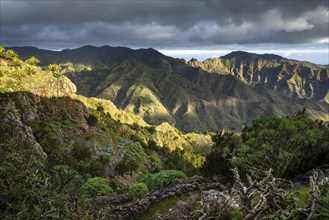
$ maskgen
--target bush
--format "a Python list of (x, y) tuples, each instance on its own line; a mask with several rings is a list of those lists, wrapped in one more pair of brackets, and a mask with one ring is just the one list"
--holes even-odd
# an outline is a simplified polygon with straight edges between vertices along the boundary
[(176, 170), (164, 170), (155, 174), (145, 174), (141, 176), (138, 180), (146, 184), (150, 190), (155, 190), (160, 189), (171, 184), (175, 182), (179, 179), (185, 178), (186, 176), (184, 172)]
[[(304, 158), (310, 159), (309, 156), (310, 152), (317, 150), (322, 144), (325, 136), (324, 129), (315, 122), (305, 117), (299, 118), (294, 117), (290, 118), (286, 117), (282, 118), (272, 116), (264, 118), (260, 118), (253, 121), (252, 126), (246, 128), (241, 132), (242, 142), (235, 151), (235, 156), (231, 161), (237, 166), (246, 172), (253, 170), (257, 173), (260, 173), (268, 170), (272, 168), (274, 176), (279, 177), (293, 175), (302, 163)], [(308, 167), (306, 171), (315, 167)], [(319, 163), (314, 165), (319, 167)]]
[(233, 177), (232, 172), (229, 170), (233, 168), (231, 162), (230, 164), (230, 159), (232, 159), (232, 155), (235, 150), (240, 144), (241, 141), (239, 136), (235, 135), (231, 132), (227, 132), (224, 130), (219, 130), (216, 134), (212, 135), (212, 139), (214, 143), (213, 147), (210, 153), (206, 157), (206, 161), (202, 169), (202, 173), (207, 176), (218, 175), (223, 176), (228, 181), (232, 181)]
[(100, 177), (95, 177), (93, 178), (89, 178), (79, 189), (79, 191), (82, 196), (91, 197), (106, 195), (108, 193), (113, 192), (113, 190), (109, 185), (108, 180)]
[(153, 188), (152, 187), (153, 179), (154, 174), (146, 173), (148, 174), (144, 174), (138, 177), (138, 182), (146, 184), (149, 189)]
[(252, 125), (243, 129), (240, 136), (235, 135), (224, 131), (220, 131), (212, 137), (214, 144), (212, 151), (207, 155), (205, 164), (202, 169), (204, 174), (209, 175), (218, 174), (232, 180), (232, 175), (228, 171), (234, 167), (238, 168), (241, 173), (253, 173), (261, 176), (263, 172), (272, 169), (274, 176), (290, 178), (297, 175), (302, 174), (312, 169), (328, 164), (329, 160), (328, 140), (329, 132), (327, 125), (323, 123), (309, 119), (304, 114), (304, 110), (291, 117), (276, 117), (274, 116), (264, 117), (253, 120)]
[(175, 182), (178, 180), (186, 177), (185, 173), (181, 171), (175, 170), (164, 170), (160, 172), (155, 174), (153, 178), (153, 184), (155, 189), (157, 189), (162, 188)]
[(94, 115), (92, 114), (91, 113), (87, 119), (87, 122), (89, 126), (96, 126), (98, 121), (97, 117)]
[(31, 65), (35, 65), (41, 62), (40, 61), (40, 60), (33, 56), (31, 57), (25, 61), (27, 63)]
[(144, 194), (148, 192), (149, 192), (149, 190), (146, 184), (144, 183), (137, 183), (135, 184), (130, 186), (128, 190), (128, 193), (134, 196), (139, 196)]

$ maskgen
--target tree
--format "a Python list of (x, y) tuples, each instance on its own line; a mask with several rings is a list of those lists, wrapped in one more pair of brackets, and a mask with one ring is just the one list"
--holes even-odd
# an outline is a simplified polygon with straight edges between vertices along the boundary
[(230, 161), (232, 157), (233, 153), (240, 143), (240, 136), (235, 135), (231, 132), (227, 132), (224, 130), (218, 130), (212, 137), (214, 144), (212, 149), (210, 153), (206, 157), (206, 161), (202, 169), (202, 173), (208, 176), (215, 175), (220, 175), (227, 178), (228, 180), (232, 180), (232, 173), (229, 171), (232, 167)]
[(313, 150), (323, 142), (325, 134), (321, 127), (318, 126), (316, 122), (304, 117), (283, 117), (281, 118), (273, 116), (256, 119), (253, 121), (252, 126), (247, 127), (243, 130), (241, 135), (242, 141), (235, 151), (231, 162), (246, 172), (252, 170), (256, 173), (265, 172), (263, 171), (273, 169), (273, 175), (277, 177), (286, 176), (293, 173), (298, 167), (303, 159), (307, 157), (309, 152)]
[(27, 63), (31, 65), (37, 65), (40, 61), (40, 60), (33, 56), (31, 57), (25, 61)]

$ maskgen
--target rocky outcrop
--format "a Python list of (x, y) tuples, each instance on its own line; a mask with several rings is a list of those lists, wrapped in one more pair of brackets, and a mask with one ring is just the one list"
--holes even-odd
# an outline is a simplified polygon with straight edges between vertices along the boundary
[(220, 179), (216, 177), (209, 179), (199, 176), (195, 176), (190, 178), (180, 180), (174, 184), (164, 188), (158, 191), (148, 193), (142, 197), (132, 201), (122, 204), (124, 202), (132, 198), (127, 195), (111, 196), (98, 198), (97, 204), (105, 207), (101, 211), (105, 213), (110, 217), (114, 219), (124, 219), (135, 214), (146, 210), (162, 200), (175, 195), (185, 193), (197, 191), (201, 190), (216, 189), (224, 189), (223, 185), (220, 183)]
[(19, 149), (24, 150), (29, 150), (30, 153), (33, 154), (45, 163), (47, 156), (40, 145), (35, 138), (32, 131), (31, 127), (25, 125), (26, 121), (34, 120), (36, 116), (35, 114), (36, 110), (32, 108), (36, 106), (35, 105), (34, 101), (38, 101), (32, 96), (25, 96), (15, 97), (24, 100), (28, 100), (31, 98), (33, 101), (29, 102), (26, 103), (25, 107), (30, 106), (32, 111), (26, 111), (26, 113), (22, 115), (21, 109), (16, 105), (20, 105), (23, 103), (18, 103), (16, 102), (8, 96), (1, 94), (0, 95), (0, 145), (1, 148), (5, 148), (9, 147), (19, 152)]
[(213, 189), (208, 191), (204, 191), (202, 197), (202, 204), (208, 208), (215, 208), (234, 207), (240, 207), (241, 203), (241, 199), (240, 196), (236, 195), (237, 196), (232, 196), (227, 192), (221, 192), (217, 190), (213, 190)]
[(45, 161), (47, 156), (42, 147), (38, 142), (38, 136), (43, 134), (42, 132), (38, 135), (37, 132), (40, 128), (42, 130), (41, 124), (50, 121), (63, 121), (69, 119), (73, 119), (77, 121), (77, 126), (69, 132), (62, 134), (63, 138), (72, 136), (77, 137), (87, 130), (88, 126), (86, 120), (88, 114), (87, 110), (82, 103), (77, 102), (68, 97), (63, 97), (49, 98), (38, 96), (28, 92), (14, 92), (10, 93), (0, 93), (0, 135), (1, 145), (6, 146), (16, 146), (16, 150), (22, 148), (29, 148)]
[(35, 94), (36, 95), (46, 97), (59, 97), (66, 96), (73, 97), (75, 94), (77, 90), (75, 84), (72, 83), (67, 77), (63, 76), (62, 76), (58, 78), (55, 77), (50, 74), (46, 74), (42, 77), (41, 77), (24, 81), (21, 82), (21, 86), (26, 87), (27, 90)]

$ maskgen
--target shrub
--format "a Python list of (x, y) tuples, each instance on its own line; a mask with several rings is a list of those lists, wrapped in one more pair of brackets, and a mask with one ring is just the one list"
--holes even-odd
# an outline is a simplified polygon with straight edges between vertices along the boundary
[(40, 61), (40, 60), (33, 56), (29, 58), (25, 61), (25, 62), (31, 65), (35, 65), (41, 62)]
[(134, 196), (139, 196), (144, 194), (148, 192), (149, 192), (149, 190), (146, 184), (144, 183), (137, 183), (135, 184), (130, 186), (128, 190), (128, 193)]
[(139, 178), (139, 182), (143, 182), (144, 183), (150, 188), (148, 189), (155, 190), (160, 189), (171, 184), (175, 182), (179, 179), (185, 178), (186, 176), (184, 172), (176, 170), (164, 170), (155, 174), (145, 174), (143, 175)]
[(108, 193), (113, 192), (112, 188), (109, 185), (108, 180), (100, 177), (95, 177), (93, 178), (89, 178), (79, 189), (79, 191), (82, 196), (91, 197), (106, 195)]
[(61, 68), (59, 65), (55, 64), (50, 64), (47, 66), (47, 70), (51, 71), (52, 72), (56, 73), (60, 72)]
[(175, 170), (164, 170), (160, 172), (155, 174), (153, 180), (154, 188), (158, 189), (161, 188), (162, 188), (175, 182), (178, 180), (186, 177), (185, 173), (181, 171)]
[(328, 164), (329, 159), (328, 136), (329, 130), (324, 123), (318, 122), (307, 118), (303, 112), (297, 112), (293, 117), (278, 117), (272, 116), (264, 117), (253, 120), (252, 125), (243, 129), (240, 136), (235, 135), (224, 131), (220, 131), (212, 137), (214, 144), (212, 151), (207, 156), (205, 165), (203, 167), (203, 173), (207, 175), (217, 174), (227, 177), (228, 180), (232, 179), (229, 170), (236, 166), (243, 173), (248, 173), (252, 172), (260, 176), (265, 171), (272, 169), (275, 177), (290, 177), (307, 172), (309, 170)]
[(152, 187), (153, 178), (154, 174), (146, 173), (148, 174), (144, 174), (140, 176), (139, 175), (138, 182), (146, 184), (149, 189), (153, 188)]
[(229, 181), (233, 180), (232, 172), (229, 170), (233, 168), (230, 160), (235, 149), (239, 146), (241, 141), (239, 136), (235, 135), (231, 132), (227, 132), (224, 130), (219, 130), (216, 134), (212, 135), (212, 139), (214, 143), (214, 145), (210, 153), (206, 157), (206, 161), (202, 169), (202, 173), (207, 176), (215, 175), (219, 175), (225, 177)]
[(96, 126), (96, 125), (98, 121), (97, 117), (94, 115), (92, 114), (91, 113), (87, 119), (87, 122), (89, 126)]
[(273, 174), (278, 177), (287, 176), (291, 176), (291, 174), (296, 174), (296, 171), (305, 157), (309, 159), (310, 152), (317, 150), (322, 145), (324, 137), (324, 132), (323, 128), (319, 127), (317, 123), (305, 117), (301, 118), (294, 117), (290, 118), (286, 117), (282, 118), (271, 116), (265, 118), (261, 118), (254, 120), (251, 127), (247, 127), (241, 132), (242, 142), (235, 151), (235, 156), (231, 161), (240, 168), (246, 172), (252, 170), (258, 173), (263, 172), (272, 168), (273, 170)]

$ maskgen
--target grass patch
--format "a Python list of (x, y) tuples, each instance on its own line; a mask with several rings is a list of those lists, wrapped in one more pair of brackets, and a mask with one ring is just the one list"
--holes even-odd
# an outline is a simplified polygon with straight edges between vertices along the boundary
[(158, 203), (154, 206), (150, 208), (144, 212), (139, 214), (138, 214), (128, 219), (131, 220), (152, 220), (158, 214), (162, 214), (166, 212), (171, 208), (180, 200), (185, 200), (188, 198), (188, 194), (180, 194), (182, 195), (173, 196), (163, 200)]

